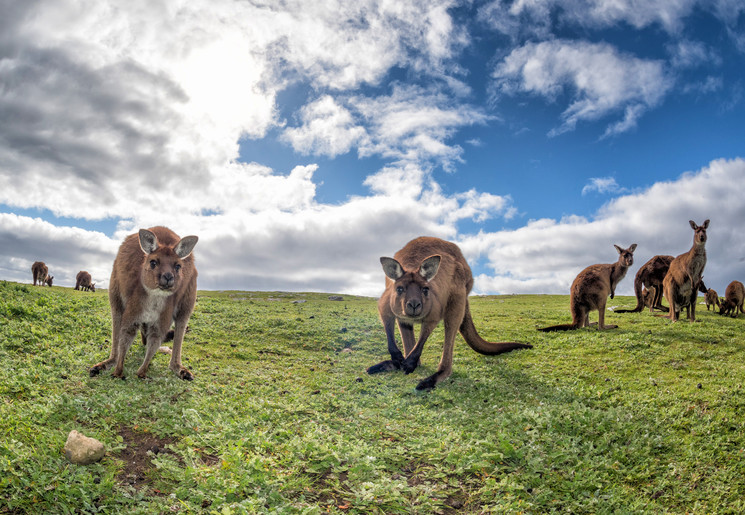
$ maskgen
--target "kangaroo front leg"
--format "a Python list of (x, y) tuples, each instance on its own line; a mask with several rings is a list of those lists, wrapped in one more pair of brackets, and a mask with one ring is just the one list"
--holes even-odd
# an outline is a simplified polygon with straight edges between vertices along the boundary
[[(455, 338), (460, 326), (460, 322), (453, 320), (453, 317), (447, 317), (444, 322), (445, 334), (442, 357), (436, 372), (418, 383), (416, 390), (428, 390), (433, 388), (438, 384), (448, 378), (452, 373), (454, 342)], [(459, 318), (462, 322), (463, 315)]]
[(425, 321), (422, 324), (419, 338), (416, 345), (409, 354), (408, 354), (403, 362), (402, 367), (407, 375), (416, 369), (418, 364), (425, 344), (427, 339), (437, 325), (438, 321), (432, 322)]
[(145, 356), (143, 362), (137, 372), (137, 376), (142, 379), (146, 378), (146, 374), (150, 364), (160, 345), (162, 338), (160, 330), (156, 327), (150, 326), (147, 331), (147, 333), (143, 333), (142, 335), (145, 342)]
[(401, 365), (404, 360), (404, 356), (396, 345), (394, 327), (395, 329), (395, 317), (391, 314), (383, 319), (383, 323), (387, 339), (388, 350), (392, 360), (386, 360), (367, 368), (367, 374), (373, 374), (400, 369)]
[(128, 327), (124, 327), (120, 330), (118, 338), (115, 344), (117, 347), (116, 351), (117, 353), (115, 369), (112, 375), (119, 378), (124, 379), (123, 368), (126, 355), (137, 331), (137, 327), (133, 325)]
[[(182, 379), (187, 380), (193, 380), (194, 376), (188, 369), (182, 366), (181, 361), (181, 356), (183, 339), (186, 331), (187, 324), (187, 320), (176, 320), (174, 331), (174, 335), (171, 358), (169, 368)], [(159, 341), (155, 348), (156, 352), (160, 343)]]

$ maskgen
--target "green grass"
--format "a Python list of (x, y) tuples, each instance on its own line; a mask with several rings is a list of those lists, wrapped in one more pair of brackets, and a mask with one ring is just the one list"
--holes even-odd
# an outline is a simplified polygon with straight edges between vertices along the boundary
[[(415, 392), (417, 381), (435, 371), (444, 335), (440, 327), (427, 343), (420, 368), (408, 376), (398, 372), (369, 376), (364, 368), (388, 357), (374, 299), (345, 296), (343, 301), (329, 301), (328, 295), (267, 292), (201, 292), (184, 344), (184, 363), (196, 375), (193, 382), (180, 381), (167, 367), (167, 356), (157, 355), (145, 381), (135, 378), (144, 350), (135, 342), (125, 364), (126, 382), (112, 378), (109, 371), (90, 379), (87, 368), (109, 355), (110, 323), (106, 291), (90, 292), (0, 283), (0, 513), (522, 513), (740, 513), (745, 511), (745, 353), (741, 336), (745, 318), (731, 319), (698, 308), (699, 323), (675, 323), (643, 313), (606, 316), (619, 329), (598, 333), (595, 329), (543, 334), (536, 327), (569, 321), (568, 296), (492, 296), (471, 298), (475, 324), (485, 339), (531, 342), (536, 348), (493, 357), (478, 356), (458, 336), (453, 376), (431, 392)], [(64, 441), (72, 428), (103, 441), (108, 451), (102, 462), (87, 466), (72, 466), (63, 456)], [(610, 305), (634, 306), (631, 297), (610, 300)]]

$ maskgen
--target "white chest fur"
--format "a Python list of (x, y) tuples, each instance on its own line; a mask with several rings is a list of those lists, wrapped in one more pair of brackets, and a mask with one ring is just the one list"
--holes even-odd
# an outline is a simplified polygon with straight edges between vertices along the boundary
[(148, 293), (143, 304), (143, 308), (139, 318), (140, 318), (139, 323), (153, 324), (159, 321), (161, 314), (165, 308), (171, 293), (155, 290), (148, 292)]

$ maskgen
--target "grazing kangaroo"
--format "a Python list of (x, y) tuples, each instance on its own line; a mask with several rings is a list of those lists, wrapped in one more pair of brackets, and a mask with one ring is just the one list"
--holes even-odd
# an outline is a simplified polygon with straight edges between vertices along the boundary
[(708, 218), (700, 227), (691, 219), (689, 223), (694, 232), (693, 245), (689, 251), (676, 257), (671, 263), (668, 272), (663, 281), (663, 291), (670, 308), (668, 317), (675, 323), (679, 318), (680, 312), (683, 307), (691, 306), (688, 317), (691, 322), (695, 322), (695, 311), (696, 299), (699, 289), (704, 287), (701, 278), (707, 260), (705, 246), (707, 239), (706, 231), (709, 224)]
[(720, 303), (718, 295), (716, 291), (712, 289), (708, 289), (705, 293), (705, 301), (708, 312), (710, 310), (710, 306), (713, 306), (714, 311), (720, 307)]
[[(420, 237), (409, 242), (391, 258), (385, 256), (380, 259), (386, 278), (386, 287), (378, 302), (379, 313), (386, 332), (388, 350), (392, 358), (367, 368), (369, 374), (401, 369), (408, 375), (416, 369), (426, 341), (440, 321), (444, 322), (445, 336), (442, 356), (436, 373), (419, 382), (416, 390), (431, 389), (451, 375), (455, 336), (459, 331), (469, 346), (480, 354), (493, 355), (523, 348), (532, 348), (532, 345), (512, 342), (494, 343), (483, 340), (476, 330), (470, 312), (468, 297), (473, 285), (472, 272), (460, 250), (455, 244), (433, 237)], [(396, 345), (394, 326), (397, 322), (403, 343), (405, 356)], [(415, 344), (414, 324), (422, 324), (419, 338)]]
[(732, 313), (733, 318), (737, 317), (738, 313), (738, 308), (740, 313), (745, 313), (743, 309), (743, 305), (745, 298), (745, 288), (740, 281), (732, 281), (727, 287), (725, 291), (725, 296), (720, 305), (720, 314), (728, 314)]
[[(616, 313), (632, 313), (641, 312), (645, 306), (649, 307), (651, 314), (655, 308), (666, 313), (669, 309), (661, 304), (661, 300), (663, 296), (662, 285), (665, 276), (674, 257), (669, 255), (656, 255), (644, 264), (638, 271), (635, 277), (634, 284), (634, 289), (637, 301), (636, 307), (632, 309), (621, 309), (613, 311)], [(643, 287), (647, 288), (648, 294), (652, 297), (649, 304), (644, 296)]]
[(46, 284), (51, 287), (53, 282), (54, 277), (48, 275), (48, 268), (46, 264), (40, 261), (35, 261), (31, 267), (33, 279), (33, 285), (36, 286), (38, 281), (38, 286), (43, 286)]
[(192, 251), (198, 240), (198, 236), (187, 236), (181, 239), (170, 229), (163, 227), (155, 227), (148, 230), (140, 229), (139, 234), (129, 235), (122, 244), (114, 262), (109, 288), (109, 297), (112, 315), (112, 343), (110, 357), (89, 369), (91, 378), (115, 364), (112, 376), (124, 378), (123, 367), (126, 354), (139, 328), (147, 342), (144, 360), (136, 373), (140, 378), (144, 378), (153, 357), (158, 350), (172, 322), (175, 322), (173, 346), (169, 368), (181, 378), (187, 380), (193, 380), (193, 374), (181, 364), (181, 348), (186, 327), (195, 305), (197, 289), (197, 274)]
[(76, 276), (76, 285), (74, 288), (75, 290), (90, 291), (95, 292), (95, 283), (92, 283), (92, 278), (91, 274), (86, 271), (80, 271)]
[(633, 254), (638, 244), (633, 244), (627, 249), (614, 245), (619, 254), (619, 258), (616, 263), (591, 265), (580, 272), (573, 282), (570, 289), (570, 310), (573, 320), (571, 324), (556, 325), (538, 329), (545, 332), (554, 331), (572, 330), (589, 326), (589, 312), (597, 310), (599, 318), (598, 330), (617, 328), (617, 325), (605, 325), (604, 320), (606, 306), (608, 295), (613, 300), (616, 286), (625, 276), (628, 269), (633, 263)]

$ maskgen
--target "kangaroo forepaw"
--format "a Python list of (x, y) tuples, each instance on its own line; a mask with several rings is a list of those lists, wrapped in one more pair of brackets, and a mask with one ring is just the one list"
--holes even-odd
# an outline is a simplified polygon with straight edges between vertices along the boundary
[(389, 371), (398, 370), (401, 368), (400, 364), (392, 360), (386, 360), (375, 365), (368, 367), (366, 371), (370, 375)]
[(416, 390), (421, 391), (434, 389), (437, 383), (437, 378), (438, 374), (434, 374), (419, 382), (417, 386), (416, 385)]
[(411, 373), (416, 369), (419, 362), (418, 358), (417, 360), (412, 361), (408, 360), (404, 360), (401, 367), (407, 375)]

